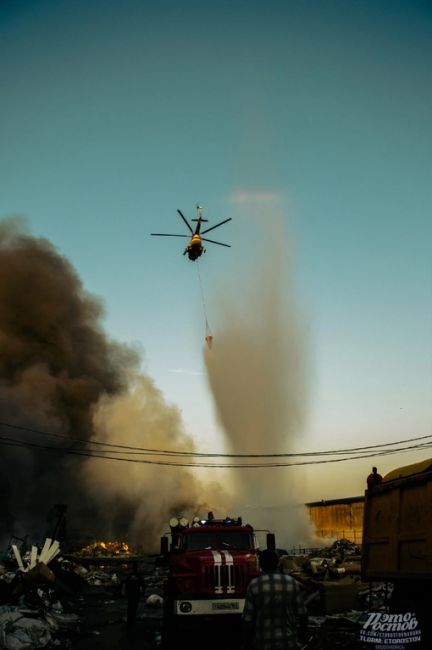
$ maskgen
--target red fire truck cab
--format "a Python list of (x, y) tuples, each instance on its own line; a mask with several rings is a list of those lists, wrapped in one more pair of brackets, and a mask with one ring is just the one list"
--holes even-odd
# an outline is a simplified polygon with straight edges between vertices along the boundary
[[(251, 525), (242, 523), (240, 518), (214, 519), (209, 512), (209, 518), (205, 519), (194, 518), (191, 524), (184, 518), (170, 520), (171, 542), (167, 536), (161, 537), (161, 555), (166, 559), (168, 566), (168, 576), (165, 584), (164, 615), (164, 634), (165, 640), (177, 632), (178, 628), (188, 623), (208, 622), (217, 618), (218, 624), (227, 617), (240, 619), (243, 610), (246, 588), (250, 581), (261, 573), (258, 562), (258, 549), (254, 530)], [(273, 534), (267, 533), (267, 547), (275, 549), (275, 538)]]

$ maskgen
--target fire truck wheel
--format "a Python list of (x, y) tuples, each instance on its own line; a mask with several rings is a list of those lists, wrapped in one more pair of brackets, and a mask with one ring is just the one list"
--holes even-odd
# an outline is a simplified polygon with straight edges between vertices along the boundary
[(162, 631), (161, 640), (162, 650), (173, 650), (174, 648), (178, 648), (178, 634), (177, 625), (172, 610), (172, 604), (167, 600), (165, 600), (162, 622)]

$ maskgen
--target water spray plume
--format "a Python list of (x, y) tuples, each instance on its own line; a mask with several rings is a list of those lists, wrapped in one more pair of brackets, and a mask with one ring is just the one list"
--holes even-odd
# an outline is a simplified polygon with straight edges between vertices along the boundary
[[(224, 294), (223, 315), (216, 334), (217, 344), (204, 352), (209, 384), (213, 395), (217, 413), (223, 428), (227, 445), (232, 451), (252, 453), (286, 452), (293, 451), (297, 436), (302, 430), (306, 413), (306, 358), (305, 323), (297, 304), (286, 263), (288, 246), (283, 235), (281, 218), (274, 216), (274, 223), (270, 219), (260, 220), (266, 224), (265, 237), (267, 256), (258, 267), (256, 257), (251, 260), (247, 283), (231, 286)], [(289, 520), (292, 541), (297, 541), (296, 535), (308, 533), (308, 523), (301, 505), (301, 497), (291, 474), (286, 470), (271, 470), (261, 469), (251, 471), (237, 470), (234, 475), (239, 510), (251, 509), (256, 512), (255, 521), (277, 530), (281, 528), (280, 508), (283, 508), (285, 524)], [(237, 296), (245, 296), (241, 302)]]

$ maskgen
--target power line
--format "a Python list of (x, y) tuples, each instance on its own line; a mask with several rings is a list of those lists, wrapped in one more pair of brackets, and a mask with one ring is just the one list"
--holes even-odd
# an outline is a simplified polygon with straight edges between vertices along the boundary
[[(195, 462), (185, 462), (128, 458), (121, 457), (117, 456), (105, 455), (103, 450), (99, 453), (95, 453), (91, 451), (78, 450), (64, 447), (55, 447), (47, 445), (42, 445), (0, 436), (0, 445), (11, 447), (30, 449), (36, 449), (70, 455), (80, 456), (140, 464), (179, 467), (201, 468), (238, 469), (251, 469), (264, 468), (287, 467), (334, 463), (387, 455), (415, 450), (425, 449), (432, 446), (432, 442), (413, 445), (407, 447), (382, 450), (377, 452), (371, 452), (356, 456), (352, 456), (321, 460), (308, 460), (296, 462), (280, 463), (232, 463), (228, 464)], [(106, 451), (106, 454), (116, 453), (111, 451)]]
[[(147, 448), (116, 443), (111, 443), (99, 441), (91, 437), (87, 439), (77, 438), (66, 435), (53, 433), (0, 421), (0, 426), (2, 426), (38, 435), (46, 436), (68, 441), (70, 443), (81, 443), (87, 445), (92, 445), (109, 448), (110, 450), (119, 449), (129, 451), (124, 453), (135, 452), (147, 455), (157, 455), (205, 458), (290, 458), (341, 455), (348, 454), (355, 454), (391, 447), (398, 445), (430, 439), (432, 438), (432, 434), (395, 441), (387, 443), (351, 448), (310, 452), (284, 453), (255, 454), (239, 453), (209, 453), (190, 451), (182, 451)], [(428, 443), (423, 443), (427, 446)], [(117, 453), (113, 451), (110, 453)]]
[[(373, 451), (369, 449), (364, 450), (373, 455), (378, 455), (384, 453), (391, 453), (402, 452), (407, 450), (425, 448), (432, 446), (432, 441), (404, 447), (394, 447), (390, 450), (381, 450)], [(4, 437), (0, 437), (0, 440), (19, 443), (38, 448), (68, 451), (80, 451), (75, 448), (67, 447), (61, 447), (46, 445), (40, 445), (36, 443), (31, 443), (27, 441), (14, 438)], [(168, 456), (165, 454), (160, 454), (156, 452), (131, 451), (127, 451), (111, 449), (100, 449), (100, 454), (121, 454), (125, 456)], [(352, 458), (362, 457), (360, 451), (356, 451)], [(87, 453), (91, 453), (95, 456), (95, 450), (87, 449)], [(336, 452), (332, 455), (341, 455), (342, 452)], [(193, 453), (188, 458), (194, 458)], [(214, 463), (208, 466), (215, 466)], [(118, 459), (118, 456), (113, 457)]]

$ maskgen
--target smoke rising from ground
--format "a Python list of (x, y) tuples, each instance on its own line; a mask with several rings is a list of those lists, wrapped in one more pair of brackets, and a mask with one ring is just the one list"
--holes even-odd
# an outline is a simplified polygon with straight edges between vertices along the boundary
[[(227, 289), (221, 302), (222, 318), (215, 336), (213, 350), (204, 352), (208, 379), (214, 399), (217, 413), (224, 430), (227, 444), (230, 450), (243, 453), (277, 453), (294, 451), (294, 445), (303, 428), (306, 412), (306, 355), (305, 322), (301, 315), (290, 280), (288, 253), (289, 247), (284, 236), (280, 217), (261, 219), (267, 228), (262, 232), (263, 250), (251, 262), (243, 281), (233, 283)], [(240, 469), (233, 472), (235, 479), (236, 502), (243, 515), (257, 525), (267, 526), (283, 532), (284, 543), (294, 542), (309, 535), (309, 525), (303, 508), (296, 507), (301, 502), (301, 495), (294, 480), (296, 469)]]
[[(131, 522), (130, 532), (132, 537), (148, 548), (152, 548), (152, 544), (161, 532), (161, 522), (166, 527), (171, 516), (195, 514), (213, 508), (215, 494), (224, 499), (222, 487), (209, 480), (203, 482), (198, 480), (193, 469), (164, 467), (131, 463), (119, 468), (117, 463), (104, 461), (102, 465), (89, 460), (85, 468), (85, 476), (88, 486), (101, 492), (108, 501), (127, 497), (135, 506)], [(102, 398), (97, 406), (94, 421), (98, 439), (118, 442), (122, 432), (127, 432), (128, 444), (151, 448), (189, 451), (194, 449), (194, 442), (183, 430), (179, 410), (174, 405), (167, 405), (161, 393), (149, 377), (136, 374), (131, 379), (131, 387), (129, 391), (118, 396)], [(151, 456), (150, 461), (158, 460), (160, 456)], [(166, 460), (174, 462), (179, 459), (169, 458)]]
[[(49, 241), (32, 237), (18, 219), (0, 221), (0, 418), (3, 422), (69, 436), (69, 441), (61, 441), (0, 426), (0, 435), (46, 445), (84, 447), (77, 440), (91, 437), (145, 447), (192, 449), (192, 442), (183, 430), (178, 411), (167, 404), (150, 379), (138, 373), (139, 357), (132, 349), (109, 339), (102, 328), (103, 306), (85, 291), (75, 270)], [(168, 469), (97, 459), (86, 460), (52, 452), (2, 446), (0, 461), (0, 527), (7, 539), (12, 534), (45, 534), (45, 516), (55, 503), (66, 503), (69, 507), (69, 528), (81, 534), (115, 537), (128, 533), (136, 541), (154, 547), (154, 537), (171, 514), (186, 508), (193, 509), (205, 500), (204, 489), (189, 471), (177, 468)], [(146, 532), (143, 540), (141, 527), (144, 523)]]

